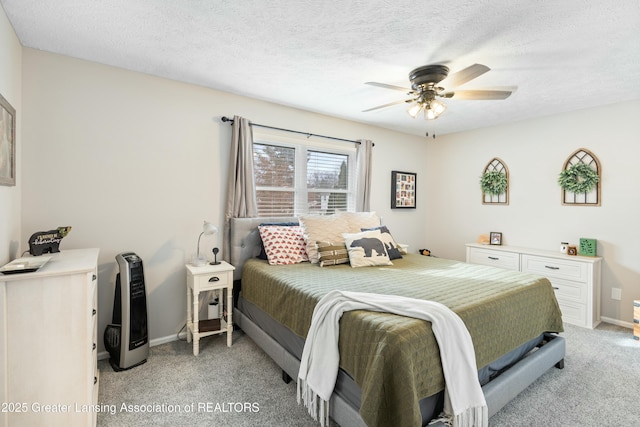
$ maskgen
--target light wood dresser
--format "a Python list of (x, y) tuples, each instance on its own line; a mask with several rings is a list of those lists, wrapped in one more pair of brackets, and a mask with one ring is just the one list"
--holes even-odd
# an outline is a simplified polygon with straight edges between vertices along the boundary
[(36, 272), (5, 275), (0, 274), (0, 401), (4, 405), (0, 414), (0, 426), (95, 426), (99, 375), (97, 367), (97, 269), (98, 249), (78, 249), (43, 255), (51, 257), (50, 261)]
[(601, 257), (571, 256), (557, 252), (509, 246), (485, 245), (468, 243), (466, 247), (466, 262), (485, 265), (540, 275), (549, 279), (554, 289), (565, 322), (588, 328), (595, 328), (600, 322)]

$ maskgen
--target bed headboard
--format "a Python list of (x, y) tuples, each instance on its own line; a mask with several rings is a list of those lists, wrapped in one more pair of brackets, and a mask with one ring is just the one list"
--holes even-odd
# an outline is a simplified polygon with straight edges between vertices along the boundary
[(241, 277), (242, 267), (247, 259), (256, 257), (260, 252), (260, 244), (261, 242), (259, 232), (257, 228), (259, 224), (266, 223), (291, 222), (298, 222), (298, 219), (294, 217), (262, 217), (260, 218), (232, 218), (230, 225), (230, 236), (231, 242), (230, 263), (235, 267), (234, 276), (234, 280), (239, 280)]

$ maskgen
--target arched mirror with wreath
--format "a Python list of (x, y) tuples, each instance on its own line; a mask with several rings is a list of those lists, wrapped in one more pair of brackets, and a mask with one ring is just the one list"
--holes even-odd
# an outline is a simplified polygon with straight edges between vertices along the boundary
[(480, 185), (482, 193), (482, 204), (501, 205), (509, 205), (509, 172), (505, 163), (500, 158), (494, 158), (485, 167), (480, 180)]
[(561, 188), (562, 205), (585, 206), (600, 206), (601, 200), (601, 189), (600, 185), (601, 177), (601, 168), (600, 163), (596, 156), (588, 150), (582, 148), (575, 151), (565, 162), (562, 170), (558, 178), (558, 183)]

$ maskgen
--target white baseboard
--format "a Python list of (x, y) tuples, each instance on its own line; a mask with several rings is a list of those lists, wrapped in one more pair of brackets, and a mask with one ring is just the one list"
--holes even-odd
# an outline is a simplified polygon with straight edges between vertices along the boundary
[[(149, 343), (150, 347), (156, 346), (175, 341), (179, 339), (186, 339), (186, 331), (182, 331), (178, 334), (173, 334), (168, 336), (152, 339)], [(107, 359), (110, 357), (108, 352), (106, 350), (97, 354), (97, 359), (100, 360)]]
[(623, 327), (627, 328), (632, 329), (634, 328), (633, 323), (629, 322), (627, 322), (616, 319), (601, 316), (601, 321)]

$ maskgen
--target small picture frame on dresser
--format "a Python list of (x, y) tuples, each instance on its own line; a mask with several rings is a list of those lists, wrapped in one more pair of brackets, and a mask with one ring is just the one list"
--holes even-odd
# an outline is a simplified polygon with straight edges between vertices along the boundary
[(490, 241), (489, 239), (490, 245), (501, 245), (502, 243), (502, 233), (500, 232), (490, 232)]
[(567, 254), (571, 256), (576, 256), (577, 254), (577, 247), (575, 246), (569, 246), (567, 249)]

